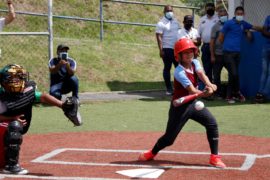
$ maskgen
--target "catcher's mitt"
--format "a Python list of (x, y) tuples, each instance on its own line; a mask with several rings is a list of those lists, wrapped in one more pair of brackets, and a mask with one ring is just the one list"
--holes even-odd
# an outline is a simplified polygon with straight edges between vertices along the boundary
[(77, 98), (75, 97), (67, 97), (65, 101), (62, 106), (62, 108), (66, 117), (76, 126), (78, 126), (82, 125), (82, 122), (80, 114), (78, 110), (79, 102)]

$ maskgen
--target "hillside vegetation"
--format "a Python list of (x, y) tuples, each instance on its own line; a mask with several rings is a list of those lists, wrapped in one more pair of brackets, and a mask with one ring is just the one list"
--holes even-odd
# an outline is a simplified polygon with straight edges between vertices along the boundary
[[(100, 43), (99, 36), (100, 24), (95, 22), (54, 18), (53, 30), (54, 36), (54, 54), (55, 48), (60, 42), (70, 46), (69, 55), (78, 61), (78, 65), (77, 74), (80, 80), (80, 92), (97, 91), (126, 90), (160, 89), (164, 89), (162, 74), (162, 70), (163, 66), (158, 54), (158, 49), (156, 43), (154, 27), (147, 27), (126, 25), (104, 24), (104, 40)], [(0, 47), (4, 53), (1, 62), (1, 67), (7, 63), (16, 63), (24, 65), (30, 71), (30, 78), (37, 81), (41, 90), (48, 90), (48, 70), (47, 66), (48, 58), (48, 51), (47, 46), (48, 40), (46, 36), (30, 37), (5, 36), (0, 39)], [(163, 7), (157, 7), (116, 3), (104, 1), (104, 19), (109, 20), (147, 23), (155, 25), (162, 15)], [(53, 15), (72, 16), (87, 18), (99, 18), (99, 0), (55, 0), (53, 3)], [(42, 32), (47, 31), (47, 18), (40, 16), (30, 16), (17, 14), (17, 18), (13, 23), (6, 27), (5, 31), (15, 31)], [(47, 13), (47, 0), (19, 0), (15, 2), (16, 11), (44, 13), (43, 14)], [(193, 13), (188, 9), (175, 9), (175, 14), (181, 24), (184, 15)], [(150, 0), (142, 2), (161, 3), (166, 5), (167, 1), (161, 0)], [(171, 0), (169, 4), (182, 5), (179, 0)], [(1, 2), (0, 7), (2, 10), (6, 8), (5, 4)], [(196, 17), (194, 22), (198, 23), (198, 17)]]

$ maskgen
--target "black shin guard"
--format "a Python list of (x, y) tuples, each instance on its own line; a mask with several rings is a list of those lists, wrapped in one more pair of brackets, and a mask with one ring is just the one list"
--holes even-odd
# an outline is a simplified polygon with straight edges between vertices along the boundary
[(23, 128), (20, 122), (16, 121), (13, 121), (9, 123), (7, 132), (6, 133), (4, 138), (5, 150), (5, 156), (6, 164), (10, 166), (14, 166), (14, 165), (18, 164), (19, 158), (20, 146), (22, 143), (22, 132)]

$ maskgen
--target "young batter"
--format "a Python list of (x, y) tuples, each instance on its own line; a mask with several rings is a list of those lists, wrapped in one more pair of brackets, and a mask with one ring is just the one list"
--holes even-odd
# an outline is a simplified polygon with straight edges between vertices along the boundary
[[(218, 154), (218, 143), (219, 139), (218, 126), (216, 120), (206, 107), (199, 111), (195, 109), (194, 105), (196, 101), (195, 100), (177, 107), (174, 107), (172, 103), (171, 103), (169, 111), (169, 117), (165, 134), (160, 137), (152, 149), (141, 154), (140, 153), (139, 160), (144, 161), (152, 160), (158, 153), (162, 149), (173, 144), (177, 136), (185, 124), (189, 119), (192, 119), (204, 126), (206, 129), (207, 136), (210, 147), (211, 152), (210, 159), (209, 163), (213, 166), (221, 168), (225, 168), (226, 166), (222, 161), (220, 156)], [(211, 95), (217, 89), (216, 85), (212, 84), (207, 77), (204, 72), (198, 60), (193, 58), (196, 53), (197, 55), (197, 48), (194, 44), (190, 39), (181, 39), (175, 43), (174, 53), (175, 57), (179, 64), (176, 68), (174, 74), (174, 94), (172, 98), (172, 102), (174, 100), (190, 94), (200, 93), (201, 91), (197, 89), (198, 77), (205, 85), (206, 90), (200, 97), (207, 97)]]

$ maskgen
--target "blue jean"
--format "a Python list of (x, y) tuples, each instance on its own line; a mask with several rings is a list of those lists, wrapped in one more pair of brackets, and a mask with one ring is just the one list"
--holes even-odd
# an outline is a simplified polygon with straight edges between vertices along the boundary
[(260, 93), (264, 95), (268, 95), (270, 91), (270, 48), (264, 48), (262, 52), (262, 72), (260, 82), (259, 94)]
[(174, 49), (166, 48), (163, 49), (164, 53), (164, 57), (162, 58), (164, 65), (163, 72), (163, 76), (166, 87), (166, 89), (170, 91), (171, 90), (173, 90), (171, 82), (171, 75), (170, 71), (173, 63), (175, 68), (178, 64), (178, 62), (176, 62), (174, 55)]
[(62, 94), (66, 94), (70, 92), (72, 92), (72, 96), (79, 98), (78, 97), (79, 81), (77, 77), (73, 75), (69, 78), (67, 78), (60, 82), (55, 84), (51, 84), (50, 89), (50, 95), (51, 95), (60, 100), (61, 100), (62, 96)]
[(240, 91), (239, 73), (240, 54), (240, 53), (241, 52), (224, 52), (224, 58), (225, 66), (227, 67), (228, 75), (229, 81), (228, 79), (227, 94), (227, 98), (231, 98), (232, 96)]

